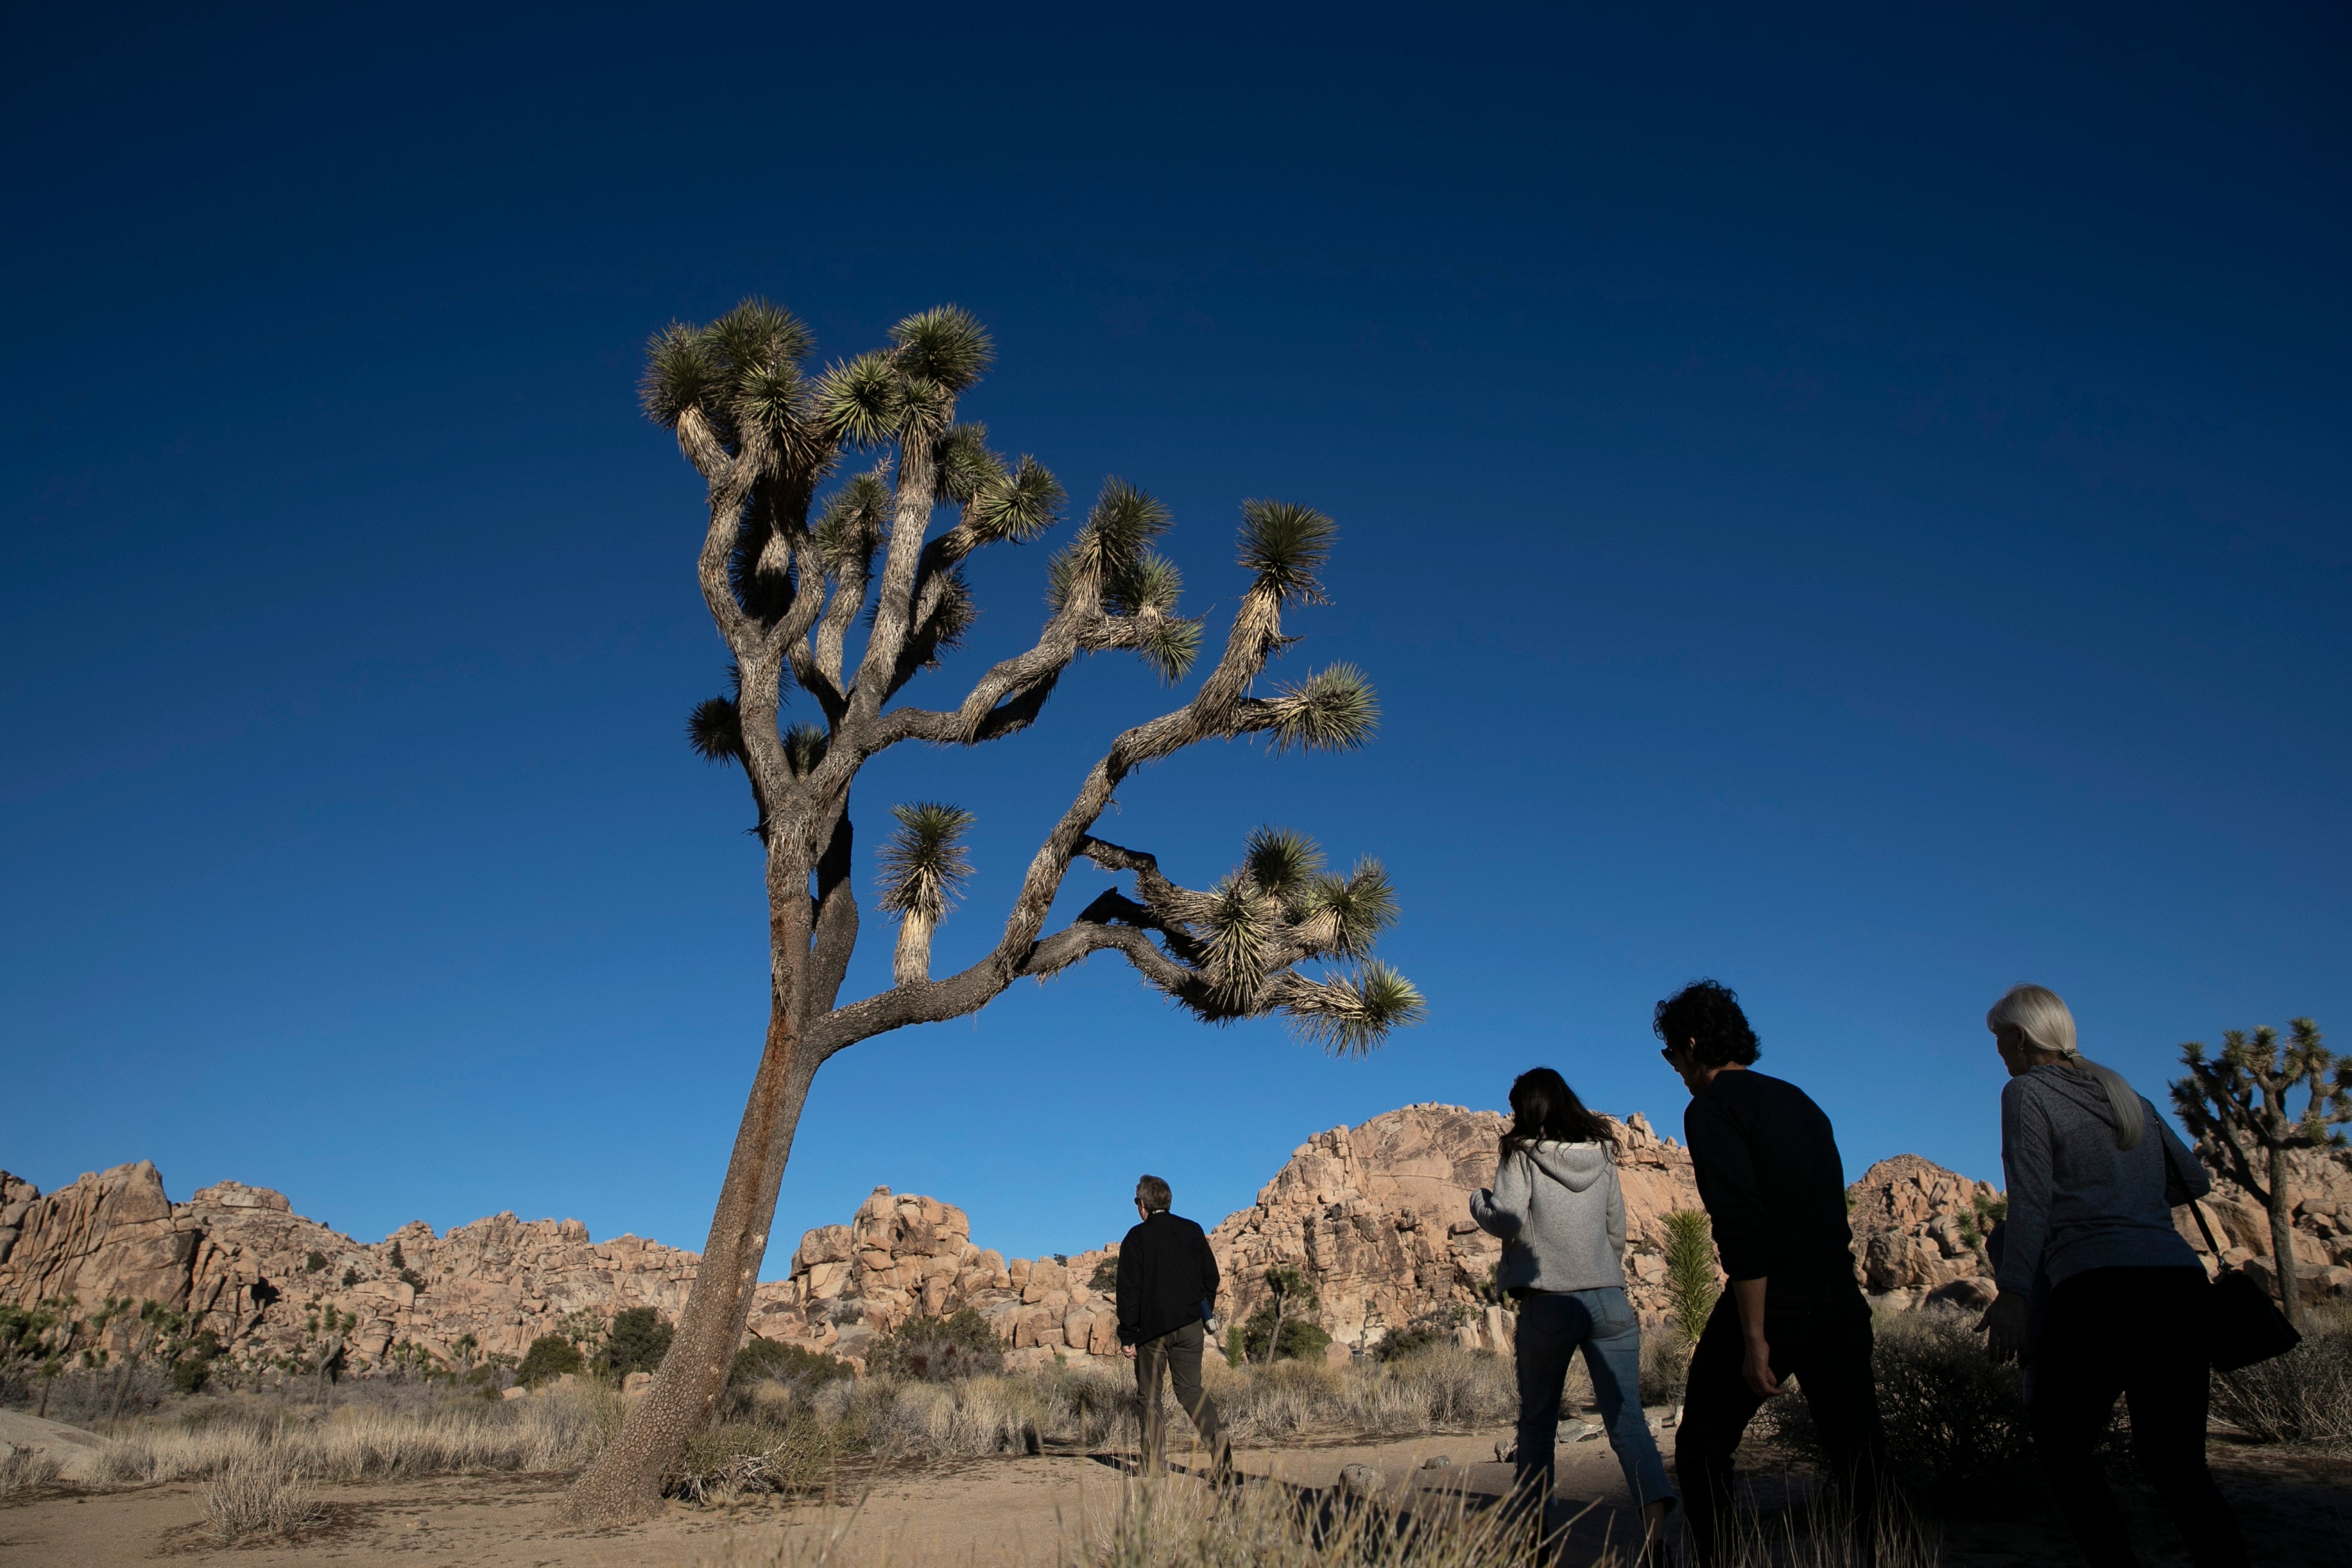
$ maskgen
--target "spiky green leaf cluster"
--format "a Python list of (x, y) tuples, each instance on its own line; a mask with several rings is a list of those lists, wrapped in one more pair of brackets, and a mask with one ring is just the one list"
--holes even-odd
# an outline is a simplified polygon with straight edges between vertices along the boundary
[(1021, 544), (1038, 535), (1057, 521), (1066, 495), (1054, 475), (1030, 456), (1024, 453), (1011, 471), (977, 491), (965, 509), (965, 515), (976, 530), (988, 539)]
[(1057, 614), (1076, 592), (1102, 595), (1119, 575), (1133, 569), (1153, 542), (1170, 527), (1171, 514), (1164, 504), (1115, 476), (1107, 479), (1086, 521), (1069, 545), (1055, 556), (1049, 569), (1048, 604)]
[[(1309, 890), (1325, 864), (1325, 854), (1313, 840), (1290, 829), (1266, 825), (1253, 830), (1245, 844), (1241, 869), (1260, 888), (1278, 898), (1295, 899)], [(1295, 916), (1298, 906), (1291, 906)]]
[(891, 498), (887, 485), (876, 473), (856, 473), (827, 499), (812, 531), (826, 570), (838, 575), (855, 564), (861, 573), (868, 567), (891, 510)]
[(830, 365), (814, 390), (812, 405), (816, 424), (835, 440), (850, 447), (868, 447), (888, 441), (936, 443), (950, 436), (955, 398), (975, 383), (992, 359), (992, 347), (985, 331), (968, 311), (950, 306), (935, 308), (901, 320), (891, 331), (892, 346)]
[(782, 736), (783, 752), (787, 765), (795, 777), (803, 777), (814, 772), (822, 763), (829, 747), (829, 734), (821, 725), (803, 722), (789, 727)]
[(881, 905), (886, 910), (939, 921), (970, 874), (971, 865), (961, 840), (975, 820), (972, 814), (945, 803), (918, 802), (892, 807), (899, 826), (881, 853)]
[(1376, 960), (1365, 962), (1355, 973), (1313, 982), (1301, 982), (1298, 991), (1286, 1005), (1297, 1032), (1333, 1055), (1365, 1055), (1377, 1047), (1394, 1028), (1414, 1025), (1424, 1016), (1427, 1005), (1416, 987), (1392, 968)]
[(955, 305), (935, 307), (903, 319), (890, 331), (896, 363), (907, 375), (934, 383), (952, 395), (969, 389), (993, 361), (993, 345), (985, 330), (971, 313)]
[(1353, 750), (1366, 743), (1376, 731), (1381, 711), (1377, 697), (1367, 677), (1352, 664), (1339, 663), (1308, 677), (1305, 681), (1283, 687), (1266, 702), (1273, 722), (1266, 731), (1276, 752), (1295, 747), (1310, 750)]
[(735, 700), (717, 695), (701, 702), (690, 712), (686, 727), (689, 746), (707, 762), (744, 762), (746, 753), (740, 715)]
[(729, 452), (756, 449), (774, 467), (814, 476), (831, 461), (834, 440), (815, 416), (814, 395), (800, 366), (812, 343), (807, 328), (785, 310), (755, 297), (703, 327), (676, 321), (650, 339), (640, 386), (641, 404), (648, 417), (665, 428), (675, 428), (690, 410), (698, 413)]
[(1254, 500), (1244, 501), (1238, 563), (1255, 574), (1258, 584), (1290, 603), (1321, 603), (1325, 595), (1317, 574), (1328, 559), (1338, 526), (1326, 513), (1289, 502)]

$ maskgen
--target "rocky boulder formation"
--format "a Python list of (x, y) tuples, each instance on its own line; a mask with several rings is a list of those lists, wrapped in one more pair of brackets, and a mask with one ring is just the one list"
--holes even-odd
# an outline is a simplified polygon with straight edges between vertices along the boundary
[(1998, 1210), (2000, 1194), (1991, 1184), (1976, 1182), (1915, 1155), (1902, 1153), (1874, 1164), (1848, 1188), (1852, 1244), (1859, 1280), (1875, 1306), (1898, 1310), (1933, 1300), (1966, 1306), (1988, 1306), (1995, 1293), (1983, 1238)]
[(185, 1204), (170, 1203), (155, 1166), (142, 1162), (86, 1175), (44, 1198), (30, 1184), (1, 1173), (0, 1301), (27, 1307), (56, 1298), (76, 1297), (86, 1312), (111, 1296), (152, 1300), (189, 1312), (216, 1333), (236, 1359), (251, 1363), (309, 1363), (337, 1335), (354, 1371), (377, 1369), (405, 1353), (449, 1363), (462, 1336), (473, 1335), (476, 1354), (520, 1354), (532, 1340), (576, 1310), (605, 1319), (631, 1306), (651, 1306), (675, 1318), (692, 1279), (698, 1256), (629, 1237), (598, 1246), (577, 1220), (522, 1222), (507, 1213), (438, 1235), (417, 1221), (377, 1244), (364, 1244), (294, 1213), (283, 1194), (229, 1181), (196, 1191)]
[[(646, 1306), (675, 1321), (696, 1275), (698, 1255), (628, 1236), (595, 1244), (579, 1221), (495, 1215), (438, 1234), (420, 1221), (366, 1245), (300, 1215), (275, 1191), (226, 1181), (173, 1204), (153, 1164), (142, 1162), (88, 1175), (49, 1195), (0, 1171), (0, 1302), (26, 1306), (71, 1295), (89, 1311), (110, 1296), (153, 1300), (191, 1312), (247, 1364), (304, 1365), (339, 1337), (354, 1371), (458, 1359), (468, 1336), (473, 1355), (520, 1355), (536, 1337)], [(1500, 1247), (1468, 1220), (1469, 1194), (1491, 1182), (1503, 1119), (1494, 1111), (1424, 1103), (1318, 1134), (1300, 1146), (1248, 1207), (1227, 1216), (1209, 1233), (1226, 1282), (1221, 1311), (1238, 1323), (1268, 1301), (1267, 1269), (1294, 1267), (1314, 1284), (1335, 1358), (1370, 1352), (1391, 1331), (1440, 1326), (1470, 1347), (1508, 1350), (1512, 1316), (1488, 1288)], [(1117, 1245), (1034, 1259), (1009, 1258), (972, 1242), (966, 1213), (934, 1198), (877, 1188), (846, 1224), (818, 1226), (801, 1237), (785, 1279), (757, 1288), (750, 1331), (862, 1363), (875, 1339), (911, 1318), (973, 1310), (997, 1329), (1013, 1366), (1118, 1354), (1110, 1279)], [(1877, 1306), (1895, 1310), (1937, 1300), (1977, 1305), (1993, 1293), (1983, 1245), (1998, 1191), (1911, 1154), (1875, 1163), (1850, 1189), (1856, 1276)], [(1637, 1114), (1614, 1123), (1628, 1208), (1628, 1291), (1653, 1327), (1665, 1314), (1664, 1215), (1700, 1205), (1687, 1151)], [(2297, 1157), (2296, 1251), (2312, 1298), (2352, 1299), (2352, 1153), (2326, 1150)], [(2252, 1198), (2220, 1178), (2208, 1209), (2229, 1261), (2270, 1279), (2268, 1216)], [(2205, 1251), (2184, 1209), (2181, 1231)]]
[[(1508, 1313), (1489, 1289), (1501, 1246), (1469, 1220), (1470, 1194), (1492, 1182), (1504, 1119), (1495, 1111), (1423, 1103), (1391, 1111), (1354, 1128), (1335, 1128), (1302, 1143), (1250, 1208), (1229, 1215), (1210, 1233), (1226, 1284), (1222, 1308), (1233, 1321), (1244, 1321), (1272, 1299), (1265, 1279), (1270, 1268), (1293, 1267), (1314, 1284), (1321, 1303), (1314, 1321), (1331, 1334), (1334, 1359), (1372, 1351), (1390, 1331), (1446, 1324), (1463, 1343), (1488, 1349), (1507, 1349)], [(1657, 1134), (1638, 1112), (1622, 1123), (1613, 1120), (1627, 1211), (1629, 1292), (1646, 1320), (1664, 1314), (1664, 1215), (1700, 1205), (1686, 1149)]]
[(932, 1198), (877, 1187), (848, 1225), (822, 1226), (803, 1233), (785, 1286), (764, 1285), (750, 1325), (752, 1333), (838, 1356), (860, 1366), (875, 1337), (914, 1317), (941, 1317), (970, 1309), (988, 1321), (1009, 1349), (1008, 1363), (1016, 1367), (1068, 1356), (1118, 1356), (1117, 1321), (1107, 1283), (1097, 1289), (1094, 1276), (1116, 1248), (1036, 1259), (1005, 1259), (1001, 1253), (973, 1245), (965, 1211)]

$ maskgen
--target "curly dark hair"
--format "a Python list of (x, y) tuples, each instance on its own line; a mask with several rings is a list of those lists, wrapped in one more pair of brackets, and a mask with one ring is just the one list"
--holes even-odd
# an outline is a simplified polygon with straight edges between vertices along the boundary
[(1755, 1063), (1760, 1053), (1759, 1042), (1739, 1005), (1736, 992), (1710, 979), (1693, 981), (1672, 996), (1658, 1003), (1654, 1013), (1654, 1032), (1671, 1048), (1695, 1040), (1696, 1059), (1714, 1068), (1734, 1063), (1744, 1066)]

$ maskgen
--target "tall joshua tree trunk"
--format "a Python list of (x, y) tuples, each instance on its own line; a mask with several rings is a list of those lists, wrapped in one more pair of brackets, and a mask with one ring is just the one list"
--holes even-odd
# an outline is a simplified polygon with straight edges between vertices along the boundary
[[(622, 1522), (650, 1511), (690, 1437), (709, 1419), (747, 1325), (795, 1129), (817, 1070), (833, 1053), (888, 1030), (972, 1014), (1021, 977), (1045, 978), (1097, 952), (1116, 951), (1154, 988), (1206, 1021), (1283, 1015), (1302, 1036), (1341, 1054), (1366, 1051), (1423, 1010), (1414, 987), (1370, 955), (1396, 902), (1377, 860), (1329, 874), (1312, 842), (1282, 829), (1261, 828), (1212, 890), (1179, 886), (1150, 854), (1098, 839), (1090, 831), (1134, 770), (1205, 740), (1264, 736), (1269, 748), (1354, 749), (1371, 736), (1379, 709), (1361, 674), (1342, 664), (1256, 698), (1250, 686), (1286, 645), (1284, 609), (1322, 601), (1318, 572), (1337, 531), (1328, 517), (1287, 502), (1244, 502), (1239, 562), (1252, 575), (1221, 655), (1189, 702), (1115, 736), (1034, 855), (992, 949), (956, 974), (931, 978), (931, 942), (967, 878), (969, 813), (934, 801), (894, 807), (898, 826), (880, 858), (881, 907), (899, 921), (890, 989), (843, 1005), (838, 997), (858, 933), (850, 805), (856, 773), (872, 756), (906, 741), (974, 747), (1026, 729), (1079, 655), (1125, 649), (1175, 683), (1202, 649), (1202, 622), (1179, 616), (1180, 574), (1150, 546), (1169, 524), (1164, 507), (1114, 479), (1046, 574), (1048, 616), (1034, 646), (986, 669), (952, 709), (888, 704), (958, 643), (975, 613), (960, 563), (977, 549), (1035, 538), (1057, 520), (1064, 495), (1051, 475), (1026, 456), (1011, 464), (988, 449), (984, 426), (955, 422), (955, 405), (993, 356), (979, 323), (952, 307), (910, 316), (892, 330), (890, 346), (806, 376), (807, 331), (787, 312), (754, 300), (706, 326), (674, 325), (653, 341), (642, 390), (648, 416), (671, 430), (709, 488), (709, 522), (697, 570), (708, 609), (733, 659), (733, 688), (694, 710), (687, 731), (701, 755), (744, 769), (764, 855), (771, 949), (770, 1023), (698, 1268), (667, 1358), (613, 1441), (571, 1491), (571, 1510), (583, 1523)], [(1134, 896), (1107, 889), (1059, 931), (1044, 929), (1066, 876), (1077, 859), (1133, 880)], [(845, 450), (877, 450), (876, 466), (815, 499)], [(812, 700), (818, 721), (780, 726), (788, 690)], [(869, 629), (853, 662), (849, 638), (862, 619)], [(957, 519), (934, 533), (940, 508)]]
[[(2189, 1041), (2181, 1047), (2189, 1076), (2172, 1084), (2172, 1099), (2185, 1124), (2240, 1186), (2262, 1201), (2269, 1215), (2273, 1252), (2284, 1314), (2299, 1331), (2307, 1326), (2294, 1248), (2292, 1151), (2344, 1145), (2343, 1124), (2352, 1121), (2352, 1065), (2334, 1058), (2313, 1018), (2290, 1019), (2288, 1041), (2282, 1048), (2277, 1031), (2264, 1025), (2250, 1032), (2228, 1030), (2219, 1059), (2208, 1060), (2202, 1043)], [(2300, 1116), (2290, 1112), (2289, 1095), (2300, 1086), (2306, 1100)], [(2265, 1152), (2263, 1179), (2255, 1174), (2254, 1152)]]

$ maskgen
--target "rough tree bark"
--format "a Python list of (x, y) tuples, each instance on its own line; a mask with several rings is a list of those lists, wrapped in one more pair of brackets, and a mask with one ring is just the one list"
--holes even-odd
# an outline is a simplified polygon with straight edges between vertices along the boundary
[[(978, 322), (952, 307), (921, 312), (893, 328), (890, 346), (806, 376), (807, 332), (790, 314), (754, 300), (704, 327), (675, 325), (653, 341), (642, 389), (648, 416), (669, 429), (709, 488), (709, 521), (697, 569), (706, 605), (733, 659), (733, 689), (695, 710), (688, 734), (702, 755), (742, 766), (756, 810), (769, 909), (771, 1008), (767, 1035), (694, 1283), (667, 1359), (613, 1442), (571, 1490), (571, 1511), (584, 1523), (619, 1523), (652, 1510), (691, 1436), (709, 1420), (744, 1333), (795, 1129), (815, 1073), (830, 1056), (877, 1033), (973, 1013), (1022, 976), (1045, 978), (1098, 952), (1117, 952), (1150, 984), (1205, 1020), (1285, 1014), (1304, 1036), (1337, 1051), (1363, 1051), (1423, 1010), (1414, 988), (1370, 955), (1395, 905), (1378, 862), (1329, 875), (1311, 842), (1271, 828), (1252, 837), (1238, 868), (1205, 892), (1169, 881), (1151, 855), (1097, 839), (1090, 830), (1134, 769), (1207, 739), (1264, 736), (1271, 747), (1354, 748), (1372, 732), (1378, 707), (1360, 674), (1340, 665), (1258, 699), (1249, 688), (1285, 646), (1284, 607), (1321, 601), (1318, 571), (1335, 533), (1328, 517), (1285, 502), (1244, 502), (1240, 561), (1253, 574), (1221, 655), (1190, 702), (1116, 736), (1034, 856), (991, 952), (947, 979), (930, 978), (930, 939), (961, 884), (963, 812), (934, 803), (898, 808), (900, 827), (885, 855), (884, 908), (900, 920), (891, 988), (842, 1005), (838, 995), (857, 936), (850, 794), (864, 762), (900, 742), (980, 745), (1024, 730), (1080, 655), (1126, 649), (1176, 680), (1200, 649), (1201, 623), (1177, 615), (1178, 573), (1149, 547), (1168, 524), (1163, 507), (1113, 479), (1048, 571), (1049, 616), (1034, 647), (989, 668), (952, 710), (887, 705), (958, 642), (973, 612), (959, 564), (979, 548), (1034, 538), (1056, 520), (1063, 494), (1050, 475), (1026, 457), (1009, 464), (986, 448), (984, 427), (955, 422), (956, 402), (993, 356)], [(1060, 931), (1044, 930), (1066, 873), (1079, 858), (1134, 879), (1136, 897), (1106, 891)], [(809, 517), (819, 489), (846, 449), (877, 450), (875, 468), (849, 478)], [(812, 698), (823, 722), (782, 729), (778, 717), (789, 689)], [(864, 613), (870, 629), (852, 669), (848, 637)], [(1346, 966), (1314, 977), (1297, 968), (1309, 960)], [(944, 505), (957, 521), (934, 535), (934, 514)]]

